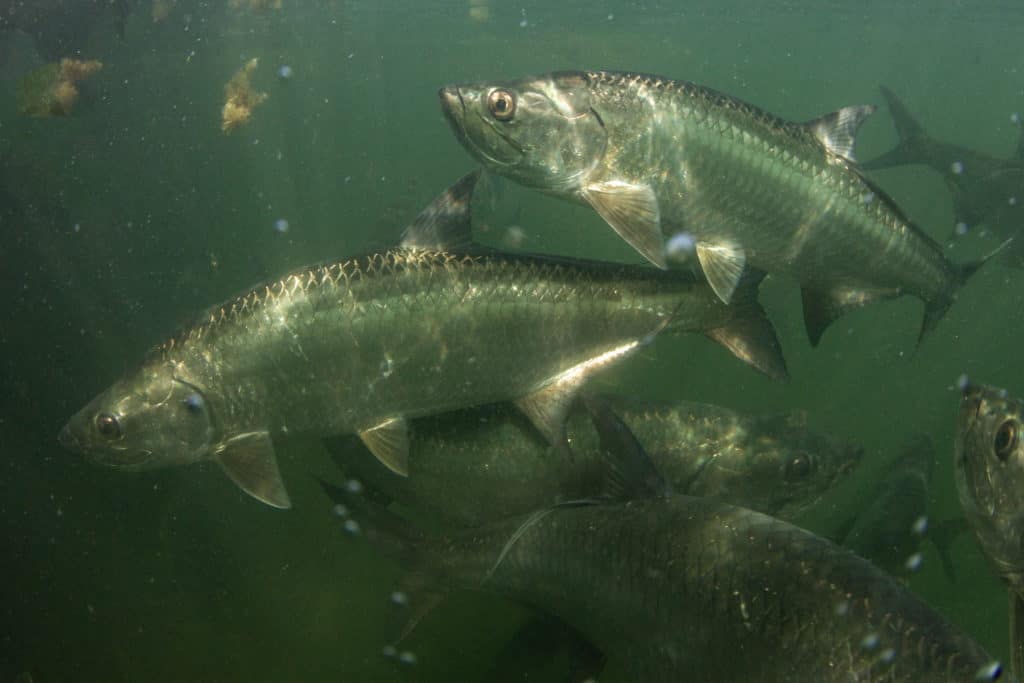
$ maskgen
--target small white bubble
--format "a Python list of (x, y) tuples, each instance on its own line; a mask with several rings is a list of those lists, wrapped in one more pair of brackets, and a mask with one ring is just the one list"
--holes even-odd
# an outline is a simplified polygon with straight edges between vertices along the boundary
[(876, 196), (874, 192), (868, 192), (861, 195), (862, 202), (866, 205), (870, 205), (875, 200)]
[(914, 534), (922, 537), (927, 532), (928, 526), (928, 516), (922, 515), (915, 520), (911, 527)]
[(382, 648), (381, 653), (384, 657), (389, 658), (393, 658), (397, 656), (397, 651), (395, 647), (391, 645), (387, 645)]
[(965, 169), (964, 164), (960, 161), (956, 161), (951, 165), (951, 169), (953, 173), (958, 175), (963, 173)]
[(670, 260), (682, 262), (691, 258), (695, 251), (697, 242), (695, 238), (691, 233), (685, 232), (680, 232), (672, 236), (666, 244), (666, 255)]
[(515, 225), (507, 227), (502, 241), (504, 246), (511, 249), (520, 249), (526, 238), (526, 234), (522, 227)]
[(862, 639), (860, 645), (862, 649), (869, 651), (873, 650), (877, 647), (879, 643), (879, 639), (878, 635), (874, 633), (870, 633)]
[(849, 612), (849, 603), (846, 601), (842, 601), (836, 605), (835, 612), (836, 616), (843, 617), (847, 616)]
[(354, 494), (360, 494), (363, 490), (363, 486), (360, 481), (354, 479), (350, 479), (345, 482), (345, 488), (347, 492)]
[(285, 218), (280, 218), (275, 221), (274, 226), (275, 231), (279, 233), (284, 233), (288, 231), (290, 226), (289, 222)]
[(408, 605), (408, 595), (401, 591), (393, 591), (390, 596), (390, 600), (393, 604), (397, 606), (404, 607)]
[(402, 651), (398, 656), (398, 660), (402, 665), (412, 666), (416, 664), (418, 660), (416, 656), (413, 652), (409, 651)]
[(1002, 667), (1000, 662), (996, 660), (980, 668), (975, 675), (975, 680), (980, 682), (997, 680), (1002, 674)]
[(1008, 204), (1011, 206), (1016, 206), (1018, 202), (1018, 200), (1016, 196), (1012, 196), (1008, 198)]
[(607, 20), (609, 21), (613, 21), (614, 19), (614, 15), (613, 13), (609, 13), (607, 16)]
[(1010, 115), (1010, 122), (1018, 126), (1021, 122), (1021, 114), (1015, 112)]
[(293, 70), (291, 66), (285, 64), (280, 66), (277, 73), (280, 78), (286, 80), (290, 79), (293, 75)]
[(922, 553), (918, 552), (909, 556), (905, 562), (905, 569), (910, 572), (917, 572), (921, 567), (923, 563), (923, 557)]
[(348, 516), (349, 512), (348, 508), (344, 505), (339, 503), (332, 507), (332, 513), (337, 517), (341, 518), (345, 518)]
[(879, 661), (887, 664), (892, 662), (895, 658), (895, 650), (892, 648), (887, 648), (879, 654)]
[(966, 223), (961, 221), (957, 223), (955, 227), (955, 231), (956, 235), (961, 236), (966, 235), (969, 231), (969, 227)]
[(956, 381), (956, 388), (962, 392), (966, 392), (970, 386), (970, 381), (968, 375), (965, 373), (959, 376)]
[(523, 18), (519, 23), (519, 27), (521, 28), (525, 28), (529, 25), (527, 19)]
[(79, 233), (81, 230), (81, 226), (79, 223), (75, 223), (73, 227), (73, 229), (75, 233)]
[(351, 519), (346, 519), (343, 525), (343, 528), (345, 532), (351, 535), (358, 535), (361, 530), (360, 525), (355, 520)]

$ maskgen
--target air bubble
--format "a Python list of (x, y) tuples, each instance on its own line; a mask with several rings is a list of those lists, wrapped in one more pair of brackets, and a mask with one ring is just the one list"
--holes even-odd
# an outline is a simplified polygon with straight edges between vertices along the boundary
[(412, 666), (416, 664), (418, 660), (417, 656), (413, 652), (409, 651), (402, 651), (398, 656), (398, 661), (402, 664), (408, 666)]
[(961, 236), (966, 235), (969, 231), (969, 227), (966, 223), (961, 221), (957, 223), (955, 227), (955, 231), (956, 235)]
[(975, 675), (975, 680), (980, 682), (987, 681), (993, 681), (999, 679), (1002, 674), (1002, 664), (998, 661), (994, 661), (980, 668)]
[(911, 528), (914, 534), (922, 537), (927, 532), (928, 526), (928, 516), (922, 515), (915, 520)]
[(960, 161), (956, 161), (951, 164), (951, 169), (953, 173), (959, 175), (963, 173), (965, 169), (964, 163)]
[(860, 645), (862, 649), (869, 651), (874, 650), (879, 644), (879, 639), (878, 635), (874, 633), (870, 633), (862, 639)]
[(349, 513), (348, 508), (344, 505), (339, 503), (333, 506), (332, 512), (335, 516), (343, 519), (348, 517)]
[(284, 64), (279, 67), (277, 72), (279, 77), (284, 80), (290, 79), (293, 75), (293, 70), (291, 66)]
[(905, 569), (910, 572), (915, 572), (919, 571), (923, 563), (923, 553), (917, 552), (908, 557), (904, 564)]
[(966, 392), (970, 387), (970, 381), (968, 375), (965, 373), (960, 375), (957, 379), (956, 384), (956, 388), (961, 392)]
[(284, 218), (280, 218), (275, 221), (274, 226), (275, 231), (279, 233), (285, 233), (288, 231), (290, 226), (288, 221)]
[(361, 530), (360, 525), (355, 520), (351, 519), (346, 519), (343, 525), (343, 530), (347, 533), (354, 536), (359, 534)]
[(404, 607), (408, 605), (408, 598), (407, 594), (401, 591), (393, 591), (390, 596), (390, 601), (395, 605), (400, 607)]
[(360, 494), (363, 490), (363, 486), (361, 482), (355, 479), (350, 479), (345, 482), (345, 488), (347, 492), (354, 494)]

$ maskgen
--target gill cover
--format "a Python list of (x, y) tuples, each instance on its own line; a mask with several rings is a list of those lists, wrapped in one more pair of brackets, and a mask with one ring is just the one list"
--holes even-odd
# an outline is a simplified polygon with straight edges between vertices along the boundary
[(573, 73), (554, 74), (506, 82), (484, 82), (451, 86), (441, 91), (442, 106), (462, 144), (488, 168), (528, 186), (555, 193), (572, 191), (581, 187), (587, 175), (603, 157), (607, 144), (607, 134), (600, 116), (592, 106), (590, 92), (582, 75)]

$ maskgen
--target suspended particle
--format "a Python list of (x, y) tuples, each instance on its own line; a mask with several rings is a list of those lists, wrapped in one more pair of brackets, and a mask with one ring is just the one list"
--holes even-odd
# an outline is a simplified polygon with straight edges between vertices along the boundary
[(888, 664), (894, 661), (896, 654), (894, 648), (885, 648), (879, 655), (879, 661), (883, 663)]
[(849, 601), (842, 601), (836, 605), (835, 612), (836, 616), (841, 617), (845, 617), (849, 612)]
[(355, 520), (351, 519), (346, 519), (343, 525), (343, 530), (350, 535), (354, 536), (359, 534), (361, 530), (360, 525)]
[(910, 572), (917, 572), (921, 567), (923, 563), (923, 553), (917, 552), (908, 557), (904, 565), (906, 570)]
[(1010, 122), (1016, 125), (1020, 125), (1021, 121), (1021, 116), (1019, 112), (1015, 112), (1010, 115)]
[(928, 520), (927, 516), (923, 515), (917, 518), (912, 525), (911, 530), (918, 536), (923, 536), (927, 532), (928, 526)]
[(291, 79), (293, 75), (293, 68), (285, 63), (278, 68), (277, 73), (279, 77), (283, 80), (287, 80)]
[(381, 653), (384, 657), (389, 658), (394, 658), (397, 656), (397, 652), (396, 648), (392, 645), (387, 645), (382, 648)]
[(1008, 204), (1011, 206), (1016, 206), (1018, 202), (1018, 200), (1016, 196), (1012, 196), (1008, 198)]
[(679, 261), (686, 261), (692, 257), (696, 248), (696, 239), (691, 233), (685, 232), (681, 232), (672, 236), (666, 243), (666, 255), (670, 260)]
[(402, 664), (408, 666), (412, 666), (416, 664), (418, 660), (416, 656), (413, 652), (409, 651), (402, 651), (398, 656), (398, 661)]
[(994, 681), (1000, 678), (1002, 674), (1002, 666), (1000, 662), (996, 660), (980, 668), (975, 675), (975, 680), (980, 682), (989, 681)]
[(348, 508), (344, 505), (339, 503), (333, 506), (332, 510), (332, 514), (337, 517), (343, 519), (348, 517), (349, 513)]
[(951, 164), (951, 169), (953, 173), (959, 175), (963, 173), (965, 169), (964, 163), (960, 161), (956, 161)]
[(966, 223), (961, 221), (956, 224), (955, 228), (955, 232), (957, 236), (961, 236), (966, 235), (969, 231), (969, 227)]
[(959, 376), (956, 382), (956, 388), (961, 392), (965, 392), (969, 389), (970, 385), (970, 381), (968, 375), (965, 373)]
[(360, 494), (363, 490), (363, 486), (360, 481), (354, 479), (350, 479), (345, 482), (345, 488), (347, 492), (354, 494)]
[(290, 226), (288, 221), (283, 218), (278, 218), (274, 223), (274, 228), (276, 232), (281, 233), (285, 233), (289, 230)]
[(870, 633), (863, 638), (860, 644), (861, 648), (867, 651), (873, 651), (879, 644), (879, 636), (875, 633)]
[(408, 605), (408, 598), (407, 594), (402, 591), (395, 591), (391, 593), (390, 598), (391, 603), (395, 605), (400, 607), (404, 607)]

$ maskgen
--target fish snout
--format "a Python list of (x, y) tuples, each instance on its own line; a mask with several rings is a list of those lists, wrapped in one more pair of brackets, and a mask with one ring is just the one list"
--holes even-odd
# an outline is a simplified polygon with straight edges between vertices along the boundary
[(439, 97), (443, 111), (451, 124), (457, 127), (464, 114), (465, 105), (460, 92), (457, 86), (444, 86), (439, 91)]

